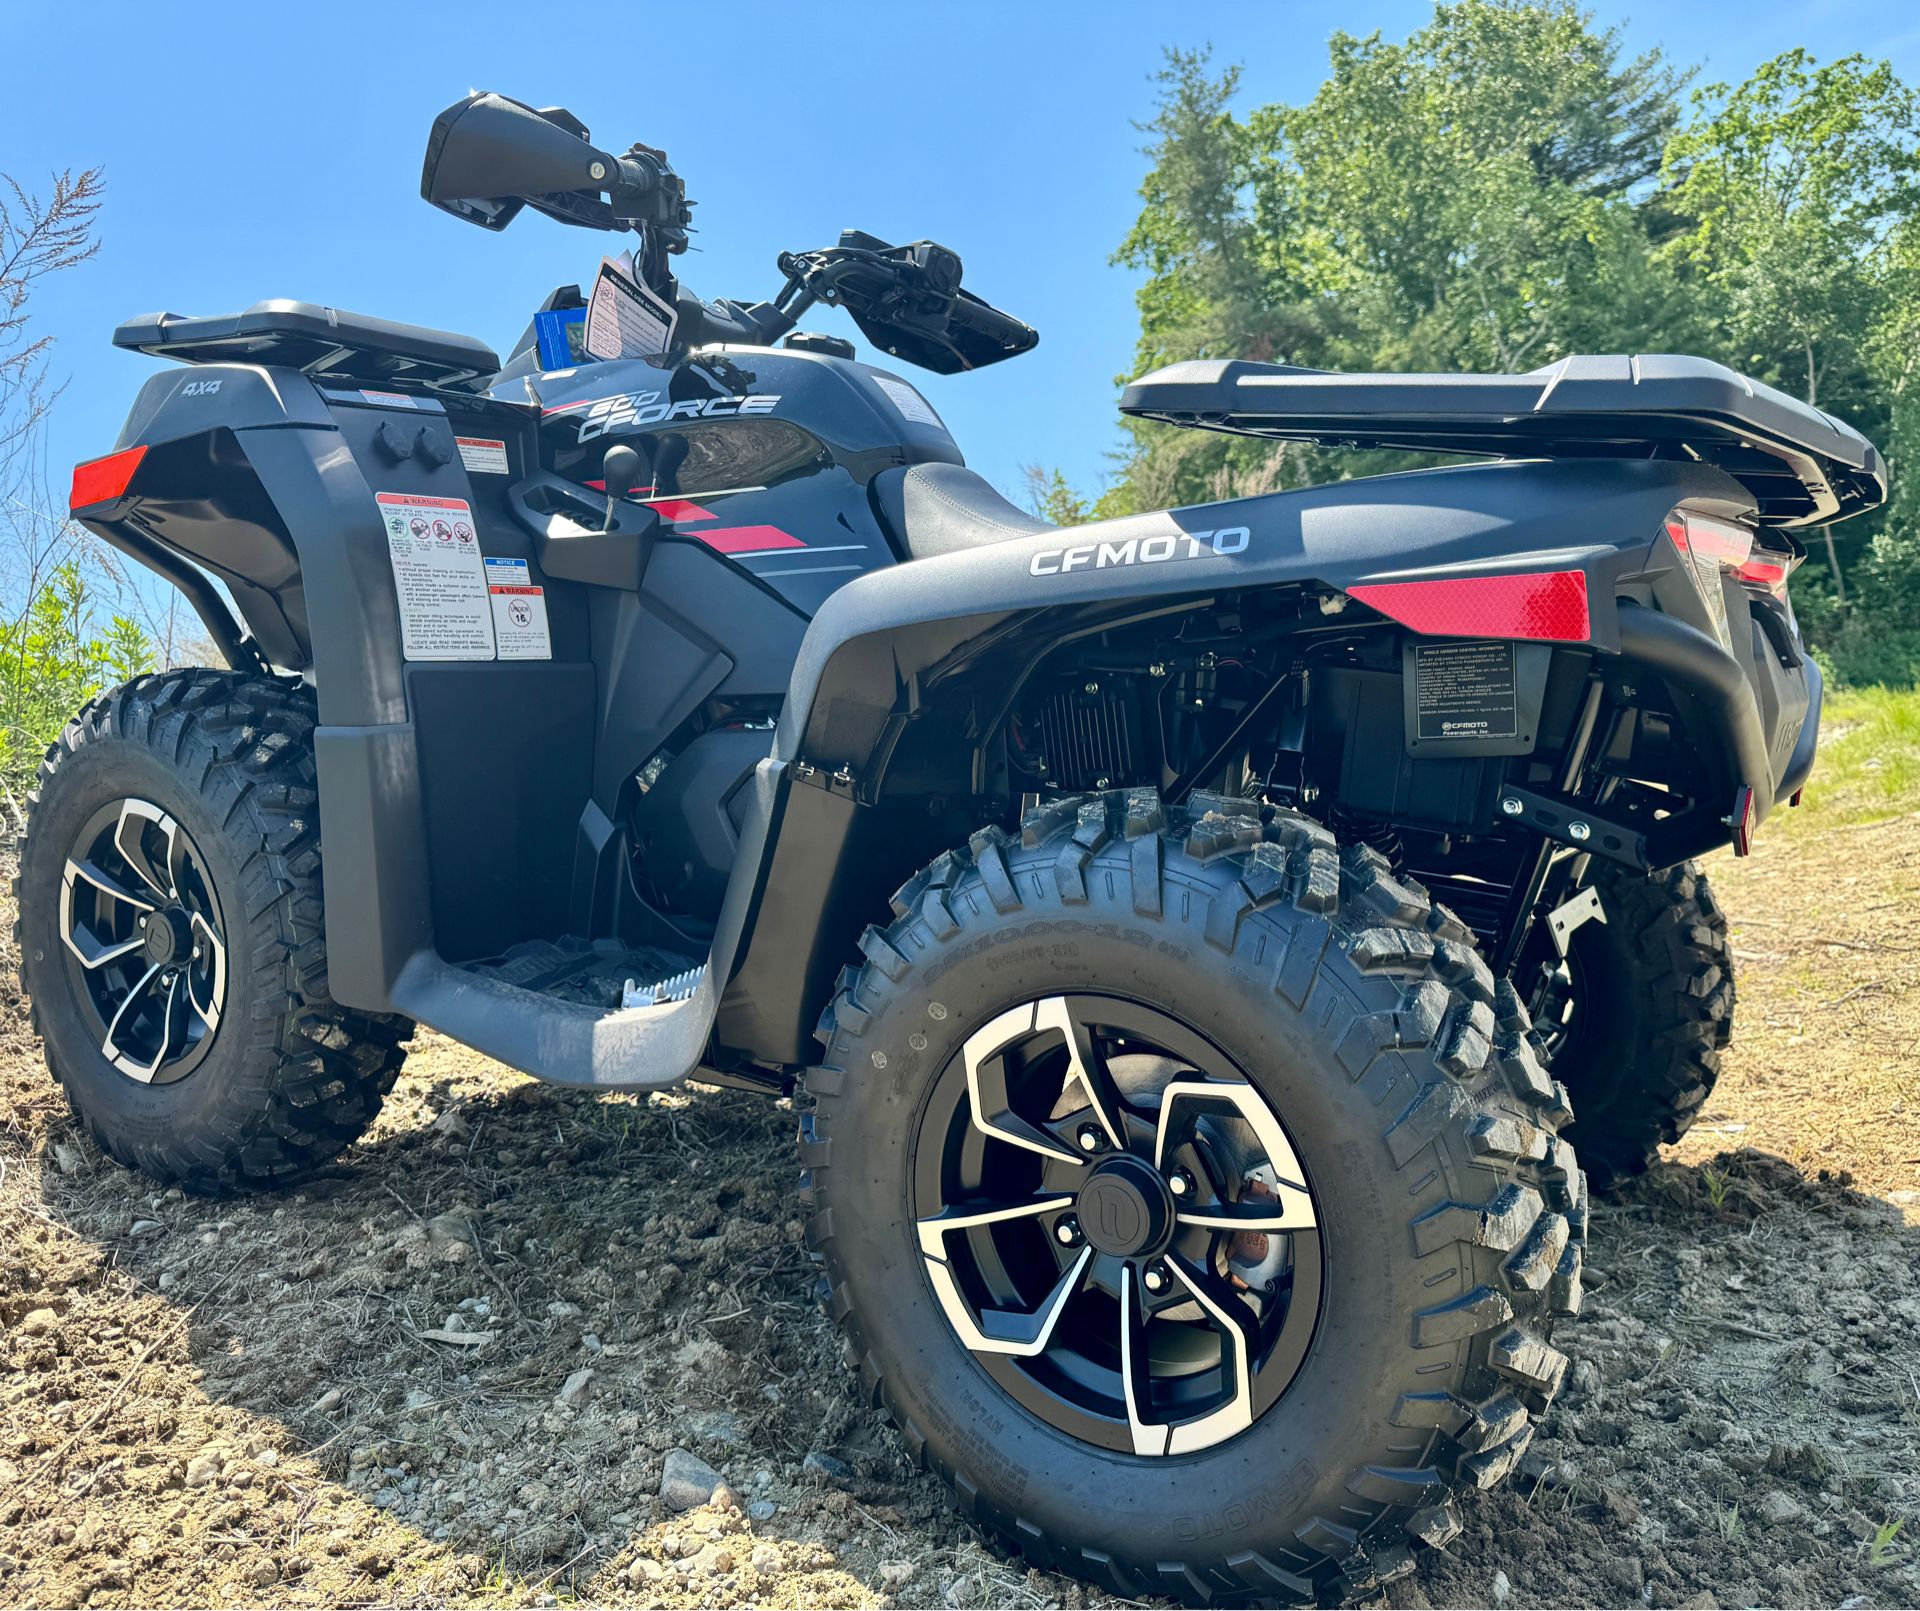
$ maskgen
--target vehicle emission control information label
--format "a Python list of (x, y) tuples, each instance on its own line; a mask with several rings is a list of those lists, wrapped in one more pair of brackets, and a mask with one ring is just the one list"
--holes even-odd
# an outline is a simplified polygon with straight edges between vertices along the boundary
[(378, 492), (376, 498), (386, 533), (402, 623), (404, 658), (413, 661), (492, 660), (495, 656), (494, 620), (484, 565), (470, 506), (463, 500), (412, 493)]
[(486, 558), (485, 569), (499, 659), (551, 659), (552, 651), (543, 587), (532, 584), (528, 562), (520, 558)]
[(1514, 739), (1518, 731), (1518, 704), (1512, 644), (1503, 642), (1416, 644), (1414, 705), (1418, 740)]

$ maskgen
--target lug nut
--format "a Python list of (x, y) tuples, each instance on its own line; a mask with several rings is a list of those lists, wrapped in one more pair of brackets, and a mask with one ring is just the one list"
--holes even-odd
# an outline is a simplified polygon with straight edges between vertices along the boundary
[(1168, 1284), (1169, 1277), (1164, 1265), (1157, 1262), (1148, 1267), (1144, 1273), (1143, 1280), (1148, 1291), (1157, 1294), (1165, 1290)]
[(144, 929), (148, 923), (148, 917), (143, 914), (138, 917), (137, 922), (138, 926)]
[(1061, 1245), (1069, 1247), (1077, 1245), (1081, 1239), (1081, 1232), (1075, 1217), (1068, 1215), (1057, 1222), (1054, 1229), (1055, 1238)]
[(1524, 805), (1520, 800), (1514, 797), (1503, 797), (1500, 802), (1500, 807), (1503, 813), (1510, 816), (1519, 816), (1524, 810)]
[(1176, 1197), (1187, 1197), (1193, 1190), (1193, 1178), (1186, 1169), (1176, 1169), (1168, 1180), (1168, 1189)]
[(1098, 1128), (1089, 1123), (1080, 1127), (1077, 1133), (1077, 1143), (1084, 1152), (1091, 1153), (1100, 1150), (1104, 1140), (1102, 1133)]

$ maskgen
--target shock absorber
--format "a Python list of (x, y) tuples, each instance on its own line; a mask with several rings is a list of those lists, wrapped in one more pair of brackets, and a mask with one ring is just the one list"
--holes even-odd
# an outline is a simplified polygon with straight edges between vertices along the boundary
[(1400, 835), (1392, 824), (1381, 819), (1362, 816), (1337, 804), (1329, 814), (1328, 826), (1343, 843), (1361, 843), (1370, 846), (1387, 859), (1396, 874), (1403, 869), (1405, 859), (1405, 848)]

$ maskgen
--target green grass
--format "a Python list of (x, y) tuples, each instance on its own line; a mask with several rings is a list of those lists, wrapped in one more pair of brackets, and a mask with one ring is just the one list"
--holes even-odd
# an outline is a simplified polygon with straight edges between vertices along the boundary
[(1832, 691), (1824, 705), (1818, 754), (1800, 809), (1779, 811), (1762, 831), (1792, 835), (1867, 822), (1920, 809), (1920, 690), (1873, 687)]

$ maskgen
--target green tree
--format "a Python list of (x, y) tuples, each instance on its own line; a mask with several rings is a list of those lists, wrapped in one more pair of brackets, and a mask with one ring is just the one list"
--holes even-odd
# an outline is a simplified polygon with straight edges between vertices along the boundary
[[(1642, 348), (1682, 344), (1692, 329), (1693, 304), (1643, 225), (1644, 202), (1678, 115), (1682, 79), (1655, 52), (1625, 60), (1617, 36), (1571, 5), (1460, 0), (1403, 43), (1335, 34), (1328, 78), (1310, 102), (1233, 115), (1237, 73), (1210, 74), (1205, 54), (1170, 53), (1150, 134), (1142, 213), (1116, 259), (1149, 275), (1139, 294), (1142, 327), (1136, 366), (1201, 355), (1284, 359), (1316, 366), (1375, 369), (1524, 369), (1585, 348), (1630, 320)], [(1196, 438), (1140, 426), (1121, 486), (1102, 503), (1106, 510), (1237, 494), (1380, 465), (1232, 438)]]
[[(1665, 191), (1689, 226), (1667, 244), (1668, 253), (1700, 279), (1722, 355), (1750, 374), (1836, 413), (1887, 444), (1897, 396), (1905, 389), (1916, 316), (1910, 246), (1918, 167), (1914, 143), (1920, 103), (1888, 66), (1854, 55), (1821, 66), (1797, 48), (1763, 64), (1740, 86), (1709, 85), (1694, 95), (1695, 119), (1669, 141), (1664, 166)], [(1836, 604), (1847, 601), (1843, 568), (1831, 527), (1822, 534)], [(1870, 538), (1874, 527), (1862, 522), (1849, 530)]]
[(69, 560), (55, 567), (19, 619), (0, 622), (0, 781), (15, 812), (44, 751), (63, 726), (86, 701), (103, 688), (154, 669), (151, 643), (141, 626), (123, 613), (112, 614), (103, 629), (96, 626), (92, 599), (78, 562)]

